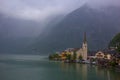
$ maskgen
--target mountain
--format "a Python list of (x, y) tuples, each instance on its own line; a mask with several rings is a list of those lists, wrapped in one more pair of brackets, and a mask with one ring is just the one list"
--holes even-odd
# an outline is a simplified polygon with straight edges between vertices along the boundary
[[(0, 54), (3, 53), (3, 54), (7, 53), (18, 54), (29, 54), (34, 53), (35, 55), (35, 53), (31, 47), (28, 47), (32, 44), (35, 43), (38, 38), (36, 37), (41, 36), (39, 39), (40, 39), (47, 35), (46, 33), (42, 34), (40, 33), (44, 32), (44, 28), (45, 28), (46, 28), (47, 25), (52, 26), (50, 27), (48, 28), (47, 29), (47, 30), (52, 30), (51, 29), (51, 28), (54, 25), (61, 21), (61, 20), (63, 17), (63, 15), (57, 15), (53, 17), (52, 15), (51, 18), (48, 19), (51, 21), (47, 21), (46, 24), (44, 24), (39, 21), (25, 20), (18, 18), (13, 17), (5, 15), (5, 14), (0, 13)], [(46, 32), (46, 29), (45, 29), (45, 30)]]
[(34, 40), (35, 37), (36, 39), (36, 35), (39, 34), (40, 28), (39, 29), (40, 24), (37, 23), (32, 21), (27, 20), (23, 20), (14, 18), (0, 14), (0, 54), (3, 53), (23, 53), (25, 48), (31, 44), (32, 40)]
[(36, 51), (44, 53), (51, 53), (55, 51), (61, 51), (67, 48), (71, 48), (75, 47), (76, 48), (81, 47), (81, 44), (83, 40), (83, 35), (85, 31), (87, 34), (87, 38), (89, 49), (90, 50), (94, 50), (103, 49), (108, 46), (108, 44), (109, 42), (116, 33), (120, 32), (120, 7), (111, 6), (107, 7), (99, 8), (100, 9), (91, 8), (87, 5), (85, 5), (83, 6), (69, 14), (60, 22), (58, 24), (54, 25), (50, 31), (44, 31), (43, 35), (44, 34), (48, 34), (46, 36), (41, 39), (40, 39), (34, 44), (32, 46)]
[(120, 46), (120, 33), (119, 33), (115, 35), (112, 39), (109, 44), (109, 47), (113, 47)]

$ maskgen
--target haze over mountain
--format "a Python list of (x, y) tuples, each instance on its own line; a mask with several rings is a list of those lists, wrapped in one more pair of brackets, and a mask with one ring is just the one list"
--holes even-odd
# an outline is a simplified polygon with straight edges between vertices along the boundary
[[(80, 5), (78, 4), (84, 4), (81, 2), (83, 2), (82, 0), (78, 1), (80, 0), (71, 1), (69, 0), (63, 1), (65, 0), (51, 0), (53, 1), (45, 0), (10, 0), (0, 0), (0, 53), (16, 53), (20, 52), (20, 53), (24, 51), (29, 45), (33, 43), (37, 36), (41, 35), (42, 31), (43, 33), (45, 28), (46, 29), (48, 30), (52, 28), (51, 27), (57, 23), (67, 14), (73, 10), (79, 7)], [(43, 35), (39, 37), (41, 37), (41, 38), (45, 35)], [(46, 26), (49, 25), (49, 27)], [(26, 53), (30, 54), (27, 52), (26, 52)], [(78, 5), (75, 4), (77, 3)]]
[(67, 15), (59, 24), (55, 25), (53, 29), (52, 28), (50, 33), (49, 31), (49, 35), (48, 35), (44, 38), (38, 41), (34, 46), (36, 46), (37, 50), (45, 52), (59, 51), (63, 50), (67, 48), (73, 48), (77, 47), (77, 48), (81, 47), (82, 39), (83, 41), (83, 35), (85, 31), (87, 34), (88, 45), (90, 50), (95, 50), (107, 48), (109, 42), (112, 38), (113, 36), (119, 32), (120, 32), (120, 7), (111, 6), (107, 7), (102, 7), (98, 9), (91, 8), (87, 5), (85, 5)]
[(62, 50), (69, 47), (80, 47), (81, 43), (82, 43), (83, 33), (86, 32), (89, 46), (89, 49), (100, 49), (106, 47), (110, 39), (120, 30), (119, 26), (120, 20), (120, 10), (119, 6), (120, 1), (118, 0), (107, 0), (106, 1), (102, 0), (89, 0), (91, 1), (85, 0), (50, 0), (52, 1), (46, 0), (0, 0), (0, 53), (30, 53), (33, 51), (41, 53), (47, 53)]
[(31, 40), (35, 38), (38, 33), (39, 35), (39, 30), (38, 30), (35, 28), (33, 27), (38, 27), (41, 25), (37, 23), (32, 21), (23, 20), (7, 17), (3, 16), (5, 15), (0, 15), (0, 52), (3, 53), (12, 53), (19, 52), (22, 48), (23, 50), (26, 45), (27, 47), (27, 45)]
[[(44, 31), (44, 27), (45, 29), (47, 25), (51, 26), (55, 24), (60, 21), (62, 17), (59, 18), (58, 15), (56, 18), (55, 16), (51, 18), (51, 19), (50, 23), (51, 22), (55, 21), (54, 22), (53, 24), (46, 23), (44, 26), (42, 23), (30, 20), (25, 20), (21, 19), (13, 18), (9, 16), (6, 17), (5, 15), (1, 14), (0, 15), (0, 53), (28, 53), (30, 51), (26, 51), (27, 47), (33, 43), (35, 42), (33, 41), (37, 39), (36, 38)], [(59, 16), (61, 16), (60, 14)]]

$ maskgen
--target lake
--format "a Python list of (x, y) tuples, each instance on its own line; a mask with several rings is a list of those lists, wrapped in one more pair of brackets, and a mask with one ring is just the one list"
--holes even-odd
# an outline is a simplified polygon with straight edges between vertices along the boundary
[(33, 55), (0, 55), (0, 80), (120, 80), (120, 75), (119, 77), (120, 72), (119, 72), (112, 70), (103, 69), (93, 65), (93, 66), (85, 64), (73, 63), (67, 63), (59, 62), (49, 61), (47, 58), (47, 56)]

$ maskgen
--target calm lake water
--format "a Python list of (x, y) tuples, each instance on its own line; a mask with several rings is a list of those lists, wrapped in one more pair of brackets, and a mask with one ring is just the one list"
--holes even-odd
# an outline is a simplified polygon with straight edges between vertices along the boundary
[(117, 72), (113, 70), (108, 70), (96, 67), (97, 66), (92, 66), (84, 64), (73, 64), (58, 62), (53, 62), (48, 60), (47, 57), (43, 56), (35, 55), (0, 55), (0, 80), (120, 80), (120, 72)]

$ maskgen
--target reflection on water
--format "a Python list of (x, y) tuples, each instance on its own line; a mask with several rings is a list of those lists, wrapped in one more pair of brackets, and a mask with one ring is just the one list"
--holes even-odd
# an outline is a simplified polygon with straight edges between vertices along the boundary
[(84, 64), (78, 64), (70, 63), (72, 64), (60, 62), (55, 62), (47, 60), (48, 59), (44, 56), (34, 55), (5, 55), (3, 56), (4, 55), (0, 56), (0, 80), (120, 80), (119, 72), (116, 72), (112, 70), (103, 69), (98, 67)]
[(61, 63), (60, 65), (61, 71), (65, 72), (63, 73), (71, 74), (69, 73), (73, 74), (70, 76), (75, 76), (75, 79), (77, 80), (81, 79), (82, 80), (120, 80), (119, 72), (113, 71), (115, 70), (110, 70), (101, 68), (94, 65), (81, 64), (77, 63), (78, 64), (72, 63)]

